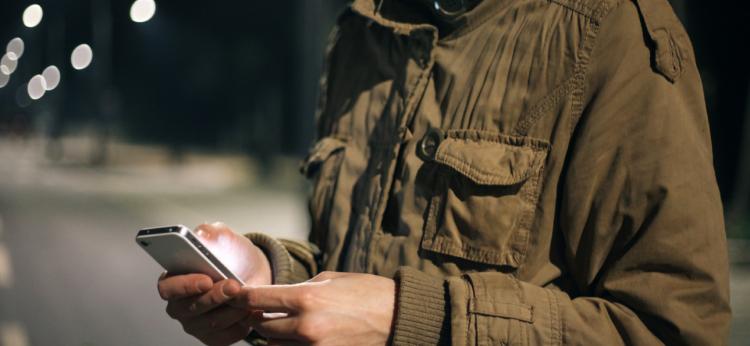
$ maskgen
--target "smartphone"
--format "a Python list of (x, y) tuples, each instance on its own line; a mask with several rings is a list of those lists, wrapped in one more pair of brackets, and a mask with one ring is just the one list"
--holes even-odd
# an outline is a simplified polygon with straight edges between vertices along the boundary
[(182, 225), (176, 225), (163, 227), (143, 229), (138, 232), (135, 238), (137, 244), (143, 249), (170, 274), (180, 274), (201, 273), (210, 276), (213, 280), (234, 279), (244, 286), (244, 282), (219, 260), (201, 241), (190, 229)]

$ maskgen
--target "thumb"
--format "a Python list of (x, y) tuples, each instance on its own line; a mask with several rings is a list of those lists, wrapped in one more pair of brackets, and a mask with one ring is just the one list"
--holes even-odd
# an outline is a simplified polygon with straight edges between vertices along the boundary
[(221, 222), (215, 222), (211, 223), (204, 223), (196, 227), (194, 231), (196, 235), (202, 239), (200, 240), (212, 241), (216, 241), (219, 236), (227, 233), (231, 232), (228, 226)]

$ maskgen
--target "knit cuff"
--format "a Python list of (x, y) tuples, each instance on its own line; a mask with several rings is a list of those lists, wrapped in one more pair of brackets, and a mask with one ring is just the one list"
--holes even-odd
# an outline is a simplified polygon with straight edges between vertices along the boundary
[(291, 256), (282, 243), (275, 239), (267, 235), (260, 233), (251, 233), (244, 235), (249, 239), (264, 252), (270, 263), (272, 268), (273, 284), (288, 284), (292, 275), (292, 260)]
[(393, 340), (393, 345), (407, 345), (448, 344), (450, 339), (449, 320), (450, 314), (445, 283), (442, 279), (432, 277), (413, 268), (401, 267), (397, 272), (394, 278), (397, 283), (398, 290), (397, 295), (397, 308), (394, 325)]

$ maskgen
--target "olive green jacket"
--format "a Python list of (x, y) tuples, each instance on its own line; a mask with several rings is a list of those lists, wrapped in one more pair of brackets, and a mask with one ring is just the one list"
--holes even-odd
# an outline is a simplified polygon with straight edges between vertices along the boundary
[(300, 282), (324, 270), (371, 273), (395, 278), (399, 284), (393, 338), (395, 344), (594, 345), (725, 344), (730, 318), (727, 256), (721, 203), (715, 179), (704, 97), (690, 41), (666, 0), (533, 0), (483, 1), (466, 13), (455, 16), (430, 15), (427, 7), (412, 2), (357, 0), (344, 12), (331, 36), (317, 119), (317, 141), (301, 170), (314, 182), (310, 205), (313, 226), (308, 243), (272, 239), (260, 234), (249, 235), (271, 257), (276, 283)]

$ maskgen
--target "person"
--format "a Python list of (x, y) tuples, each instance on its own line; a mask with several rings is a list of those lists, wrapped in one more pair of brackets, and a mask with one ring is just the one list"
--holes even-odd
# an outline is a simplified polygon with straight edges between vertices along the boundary
[(722, 207), (715, 178), (705, 104), (691, 44), (667, 0), (554, 0), (550, 1), (394, 0), (355, 0), (340, 17), (331, 36), (321, 86), (316, 142), (301, 169), (313, 182), (310, 204), (312, 224), (309, 242), (276, 239), (260, 233), (241, 236), (219, 223), (197, 227), (208, 242), (229, 244), (249, 284), (244, 288), (232, 281), (213, 282), (204, 275), (162, 276), (158, 285), (170, 316), (180, 321), (186, 331), (209, 345), (225, 345), (242, 339), (273, 344), (481, 344), (588, 345), (725, 344), (730, 320), (727, 256)]

